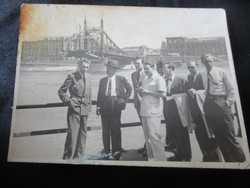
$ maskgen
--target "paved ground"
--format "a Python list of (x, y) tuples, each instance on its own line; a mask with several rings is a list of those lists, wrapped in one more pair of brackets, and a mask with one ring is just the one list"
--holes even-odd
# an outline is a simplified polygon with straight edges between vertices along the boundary
[[(156, 163), (148, 162), (146, 157), (138, 154), (137, 149), (141, 148), (144, 144), (144, 139), (142, 130), (141, 126), (136, 127), (122, 128), (122, 146), (128, 152), (122, 153), (120, 160), (114, 163), (110, 160), (105, 162), (99, 159), (101, 150), (103, 149), (101, 135), (101, 130), (89, 131), (86, 146), (86, 151), (88, 155), (87, 160), (83, 161), (82, 160), (76, 161), (68, 161), (62, 160), (62, 157), (66, 135), (66, 133), (55, 134), (36, 136), (17, 137), (13, 138), (12, 147), (9, 154), (9, 160), (19, 162), (31, 162), (54, 163), (79, 164), (106, 165), (108, 164), (113, 165), (146, 166), (157, 166), (180, 167), (201, 167), (201, 164), (196, 162), (202, 162), (202, 155), (199, 148), (197, 141), (194, 134), (190, 134), (191, 145), (192, 151), (192, 162), (196, 163), (176, 163), (170, 162)], [(225, 163), (215, 164), (206, 163), (202, 163), (202, 167), (212, 168), (238, 168), (241, 166), (230, 166), (230, 164), (225, 165)], [(172, 156), (174, 154), (166, 151), (166, 158)], [(162, 125), (162, 138), (165, 138), (164, 132), (164, 125)], [(241, 144), (243, 144), (242, 139), (238, 139)], [(131, 163), (126, 163), (129, 161)]]
[[(61, 160), (62, 156), (66, 134), (67, 133), (62, 133), (58, 134), (44, 135), (37, 136), (33, 136), (21, 137), (13, 138), (12, 148), (10, 152), (9, 158), (14, 161), (30, 161), (40, 161)], [(141, 126), (136, 127), (122, 128), (122, 147), (128, 152), (122, 153), (121, 160), (136, 161), (145, 161), (148, 159), (140, 154), (136, 151), (144, 145), (144, 138)], [(89, 159), (97, 159), (100, 153), (103, 148), (101, 136), (101, 130), (95, 130), (93, 131), (89, 131), (86, 146), (86, 151), (89, 156)], [(201, 153), (196, 140), (194, 134), (190, 134), (193, 156), (192, 161), (201, 161)], [(164, 124), (162, 126), (162, 138), (165, 138)], [(166, 157), (172, 156), (173, 154), (169, 152), (166, 152)]]

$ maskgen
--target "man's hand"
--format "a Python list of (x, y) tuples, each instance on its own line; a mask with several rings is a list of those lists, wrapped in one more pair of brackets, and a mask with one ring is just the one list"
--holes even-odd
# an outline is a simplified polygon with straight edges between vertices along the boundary
[(135, 88), (135, 89), (139, 95), (141, 98), (142, 96), (141, 90), (142, 91), (143, 90), (142, 87), (137, 87), (139, 88)]
[(100, 107), (97, 107), (96, 110), (96, 115), (99, 116), (100, 114)]
[(151, 92), (147, 90), (143, 90), (141, 91), (142, 95), (146, 95), (151, 94)]
[(188, 127), (188, 131), (189, 133), (193, 133), (194, 129), (195, 131), (196, 125), (193, 123), (191, 123)]
[(232, 104), (229, 100), (226, 100), (225, 102), (228, 107), (231, 108)]
[(192, 97), (194, 97), (196, 94), (196, 90), (192, 88), (188, 90), (189, 95)]

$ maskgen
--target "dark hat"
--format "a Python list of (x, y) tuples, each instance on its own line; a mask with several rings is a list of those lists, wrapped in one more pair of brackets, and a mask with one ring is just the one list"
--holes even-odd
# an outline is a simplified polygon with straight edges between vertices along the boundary
[(119, 64), (119, 62), (115, 60), (108, 60), (108, 61), (105, 65), (105, 66), (112, 67), (117, 68), (115, 69), (120, 69)]

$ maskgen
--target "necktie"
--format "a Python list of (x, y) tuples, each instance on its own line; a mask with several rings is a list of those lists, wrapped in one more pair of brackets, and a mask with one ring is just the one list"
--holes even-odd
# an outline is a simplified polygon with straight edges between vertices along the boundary
[(208, 80), (210, 80), (212, 84), (217, 85), (218, 85), (217, 81), (213, 78), (209, 71), (207, 73), (208, 76)]
[(192, 76), (192, 84), (194, 84), (195, 80), (195, 76), (193, 74)]
[(208, 70), (207, 74), (208, 80), (208, 84), (207, 93), (210, 94), (210, 90), (211, 86), (219, 85), (219, 84), (212, 76)]
[(210, 95), (210, 76), (208, 75), (210, 75), (208, 71), (207, 74), (207, 94)]
[(137, 72), (137, 84), (138, 84), (140, 77), (140, 72)]
[(170, 89), (172, 78), (167, 78), (166, 82), (167, 88), (167, 94), (170, 94), (171, 90), (170, 92), (171, 88)]
[(85, 76), (83, 76), (83, 81), (85, 85)]
[(107, 96), (111, 96), (111, 86), (112, 88), (111, 83), (112, 85), (111, 80), (109, 77), (109, 79), (108, 82), (109, 80), (108, 89)]

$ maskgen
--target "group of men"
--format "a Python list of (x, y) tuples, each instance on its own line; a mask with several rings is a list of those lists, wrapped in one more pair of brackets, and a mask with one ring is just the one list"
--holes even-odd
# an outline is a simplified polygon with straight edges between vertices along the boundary
[[(192, 157), (189, 132), (194, 130), (200, 148), (202, 153), (204, 162), (218, 162), (222, 161), (221, 153), (225, 162), (244, 162), (246, 159), (243, 151), (234, 134), (233, 123), (233, 115), (231, 108), (234, 103), (234, 90), (226, 71), (213, 65), (213, 57), (209, 54), (201, 55), (201, 61), (207, 71), (203, 73), (199, 72), (197, 62), (188, 62), (187, 67), (190, 73), (187, 78), (183, 78), (175, 74), (175, 66), (170, 64), (158, 64), (157, 70), (152, 62), (144, 62), (139, 58), (135, 60), (136, 71), (131, 76), (134, 92), (134, 104), (142, 125), (145, 141), (145, 146), (139, 151), (147, 155), (149, 161), (190, 161)], [(101, 115), (103, 149), (101, 159), (112, 159), (119, 160), (122, 152), (123, 152), (121, 138), (121, 113), (124, 110), (132, 92), (132, 88), (125, 77), (115, 74), (119, 68), (119, 62), (114, 60), (109, 60), (106, 64), (106, 70), (107, 76), (100, 80), (97, 101), (96, 115)], [(88, 115), (91, 109), (91, 78), (90, 74), (86, 72), (90, 64), (89, 60), (85, 59), (78, 62), (78, 71), (68, 76), (58, 92), (60, 98), (64, 103), (68, 104), (67, 122), (69, 129), (66, 139), (63, 159), (85, 158), (85, 147), (87, 132), (87, 121)], [(162, 114), (164, 115), (166, 126), (166, 138), (164, 143), (161, 136), (161, 122)], [(170, 151), (174, 153), (174, 156), (167, 158), (165, 151)], [(70, 96), (66, 93), (69, 89)]]

